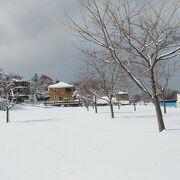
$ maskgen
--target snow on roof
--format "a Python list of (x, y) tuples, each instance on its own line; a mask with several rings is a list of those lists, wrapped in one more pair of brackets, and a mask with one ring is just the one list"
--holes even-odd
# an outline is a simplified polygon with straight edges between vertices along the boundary
[(23, 86), (17, 86), (12, 89), (27, 89), (27, 87)]
[(72, 85), (64, 82), (61, 82), (48, 86), (48, 88), (62, 88), (75, 87)]
[(128, 92), (124, 91), (118, 91), (117, 95), (118, 93), (119, 95), (122, 94), (128, 94)]
[(29, 82), (27, 80), (21, 79), (12, 79), (12, 81), (17, 82)]

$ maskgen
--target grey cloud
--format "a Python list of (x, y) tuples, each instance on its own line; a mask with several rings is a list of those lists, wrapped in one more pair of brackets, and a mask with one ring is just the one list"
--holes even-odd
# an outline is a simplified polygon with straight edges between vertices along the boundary
[(74, 75), (79, 68), (78, 68), (80, 61), (78, 57), (78, 51), (74, 47), (72, 43), (79, 44), (78, 40), (69, 33), (67, 32), (67, 28), (62, 24), (66, 22), (65, 12), (78, 21), (80, 21), (79, 7), (78, 0), (0, 0), (0, 66), (4, 68), (7, 73), (12, 72), (22, 74), (26, 78), (32, 77), (34, 73), (43, 73), (47, 74), (53, 78), (67, 81), (71, 81), (74, 77)]
[(16, 72), (22, 74), (28, 78), (35, 73), (44, 73), (48, 72), (51, 77), (56, 78), (62, 78), (68, 79), (72, 78), (74, 69), (76, 67), (78, 60), (76, 56), (76, 51), (72, 44), (72, 36), (66, 32), (66, 29), (63, 24), (65, 20), (64, 12), (66, 11), (75, 17), (76, 14), (78, 14), (78, 6), (76, 6), (77, 2), (73, 1), (51, 0), (30, 0), (32, 1), (18, 0), (10, 1), (0, 1), (0, 35), (1, 39), (0, 44), (0, 52), (1, 66), (8, 72)]

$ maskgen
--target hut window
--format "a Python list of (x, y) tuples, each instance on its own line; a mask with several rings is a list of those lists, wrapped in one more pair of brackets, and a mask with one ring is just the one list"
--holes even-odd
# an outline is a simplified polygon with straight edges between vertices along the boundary
[(63, 97), (60, 96), (59, 99), (59, 101), (63, 101)]
[(72, 91), (71, 88), (65, 88), (66, 93), (67, 92), (71, 92)]

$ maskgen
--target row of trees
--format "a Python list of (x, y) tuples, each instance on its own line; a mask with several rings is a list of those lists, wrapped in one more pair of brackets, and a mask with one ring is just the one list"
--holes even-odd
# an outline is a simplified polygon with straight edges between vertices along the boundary
[[(78, 79), (79, 81), (75, 83), (76, 88), (79, 93), (80, 100), (82, 100), (86, 106), (87, 110), (89, 110), (89, 105), (95, 106), (95, 111), (97, 114), (97, 99), (107, 101), (110, 106), (111, 116), (114, 119), (113, 103), (117, 103), (119, 110), (120, 108), (120, 103), (117, 98), (119, 93), (123, 93), (122, 90), (128, 93), (129, 98), (129, 102), (134, 105), (134, 109), (136, 112), (136, 103), (140, 101), (148, 102), (152, 100), (146, 94), (142, 92), (138, 91), (138, 89), (132, 81), (130, 81), (128, 77), (124, 71), (121, 70), (117, 64), (112, 64), (107, 62), (102, 59), (92, 58), (92, 54), (90, 54), (90, 57), (83, 62), (84, 66), (79, 74)], [(166, 72), (165, 69), (163, 70), (167, 73), (161, 75), (158, 79), (158, 84), (157, 94), (161, 101), (163, 101), (164, 113), (166, 113), (166, 105), (165, 100), (175, 100), (178, 92), (177, 90), (173, 90), (168, 88), (169, 79), (173, 76), (171, 76), (175, 71), (175, 67), (174, 70), (170, 72)], [(86, 53), (86, 59), (87, 57), (87, 51)]]
[(96, 104), (97, 98), (102, 99), (108, 102), (110, 106), (111, 116), (113, 119), (114, 117), (113, 104), (113, 98), (115, 94), (117, 94), (119, 89), (122, 89), (122, 86), (127, 89), (125, 81), (127, 80), (127, 77), (124, 71), (116, 64), (112, 64), (106, 61), (108, 57), (105, 57), (103, 53), (99, 54), (98, 54), (94, 51), (87, 51), (83, 53), (85, 53), (87, 60), (84, 61), (84, 68), (83, 72), (80, 73), (79, 78), (80, 82), (78, 83), (77, 88), (80, 93), (82, 99), (83, 97), (87, 104), (87, 107), (90, 103), (94, 104), (95, 108), (95, 112), (97, 113), (97, 109)]
[[(157, 4), (135, 2), (128, 0), (122, 0), (116, 1), (104, 0), (100, 2), (95, 0), (82, 0), (81, 3), (83, 11), (82, 16), (83, 24), (76, 23), (72, 18), (69, 18), (68, 26), (75, 32), (77, 36), (85, 40), (90, 44), (91, 49), (87, 51), (84, 51), (90, 60), (90, 66), (96, 62), (95, 69), (100, 61), (110, 67), (104, 69), (104, 71), (108, 75), (108, 68), (116, 68), (121, 72), (125, 72), (127, 77), (143, 92), (151, 99), (155, 107), (159, 131), (163, 131), (165, 127), (159, 102), (158, 91), (164, 92), (167, 86), (167, 83), (172, 74), (171, 74), (176, 55), (180, 49), (180, 37), (179, 35), (180, 31), (179, 16), (178, 11), (180, 4), (174, 4), (174, 9), (169, 1), (162, 1)], [(163, 79), (158, 77), (164, 77), (164, 81)]]

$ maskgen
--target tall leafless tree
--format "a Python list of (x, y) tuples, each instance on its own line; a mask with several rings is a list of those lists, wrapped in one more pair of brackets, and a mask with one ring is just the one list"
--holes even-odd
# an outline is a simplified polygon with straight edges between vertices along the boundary
[(153, 5), (149, 3), (145, 4), (137, 3), (127, 0), (112, 1), (108, 0), (102, 0), (101, 2), (94, 0), (82, 0), (81, 4), (84, 11), (83, 17), (84, 23), (83, 25), (78, 24), (71, 18), (69, 18), (69, 27), (79, 36), (92, 44), (97, 49), (107, 51), (111, 56), (111, 62), (117, 63), (128, 75), (131, 80), (133, 80), (136, 85), (150, 97), (155, 107), (156, 114), (158, 123), (159, 131), (163, 131), (165, 127), (157, 93), (156, 80), (155, 75), (156, 67), (160, 61), (161, 63), (173, 58), (180, 49), (178, 34), (180, 25), (177, 13), (180, 5), (177, 3), (174, 8), (169, 8), (169, 1), (162, 1), (157, 4)]
[[(113, 63), (108, 63), (112, 60), (109, 59), (112, 57), (107, 54), (103, 53), (105, 52), (88, 51), (87, 50), (85, 54), (87, 58), (86, 64), (87, 68), (86, 74), (87, 72), (88, 76), (89, 77), (95, 81), (98, 82), (97, 86), (95, 86), (95, 88), (90, 90), (93, 95), (94, 93), (94, 99), (99, 98), (99, 99), (103, 99), (108, 102), (110, 107), (111, 117), (114, 118), (113, 102), (112, 101), (114, 96), (116, 92), (119, 88), (121, 84), (121, 82), (124, 82), (125, 76), (124, 72), (117, 64)], [(107, 98), (102, 98), (102, 96), (104, 96)]]

